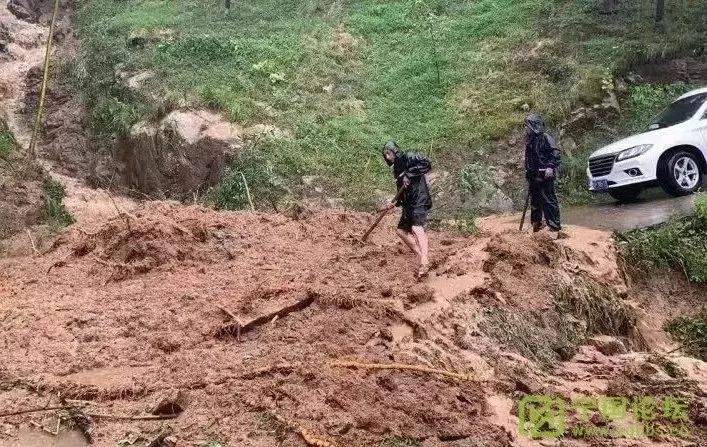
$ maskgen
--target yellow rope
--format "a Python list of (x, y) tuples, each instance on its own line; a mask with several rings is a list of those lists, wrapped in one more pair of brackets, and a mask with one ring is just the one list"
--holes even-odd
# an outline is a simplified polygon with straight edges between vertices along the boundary
[(36, 117), (33, 129), (29, 148), (30, 156), (35, 159), (36, 155), (36, 149), (37, 137), (41, 123), (44, 105), (49, 72), (51, 48), (55, 25), (56, 18), (58, 14), (59, 4), (59, 0), (54, 0), (54, 6), (49, 31), (45, 55), (43, 77)]
[(431, 374), (436, 374), (452, 378), (463, 381), (479, 381), (475, 374), (464, 374), (438, 369), (431, 368), (424, 366), (393, 363), (389, 364), (376, 364), (352, 362), (335, 362), (330, 364), (333, 367), (366, 369), (381, 369), (404, 370), (420, 372)]

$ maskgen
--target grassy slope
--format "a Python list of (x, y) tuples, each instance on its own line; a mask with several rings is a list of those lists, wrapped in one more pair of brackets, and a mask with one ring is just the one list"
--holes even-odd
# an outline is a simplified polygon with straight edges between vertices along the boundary
[[(601, 16), (597, 11), (598, 0), (478, 0), (474, 1), (426, 0), (389, 1), (275, 0), (237, 1), (228, 13), (222, 5), (198, 0), (91, 0), (81, 5), (78, 15), (82, 54), (74, 70), (86, 93), (94, 133), (103, 137), (126, 131), (138, 118), (154, 117), (171, 108), (180, 96), (222, 111), (232, 120), (243, 124), (272, 123), (292, 133), (292, 140), (259, 143), (257, 162), (273, 167), (266, 175), (282, 178), (289, 185), (297, 184), (301, 175), (324, 175), (331, 195), (345, 198), (350, 206), (368, 203), (377, 188), (389, 188), (389, 181), (377, 149), (386, 138), (395, 138), (405, 146), (429, 153), (437, 165), (450, 164), (448, 154), (462, 154), (462, 164), (482, 156), (494, 139), (506, 135), (522, 119), (524, 103), (556, 122), (574, 105), (601, 97), (602, 81), (629, 64), (693, 48), (704, 41), (707, 12), (699, 0), (675, 0), (668, 3), (666, 34), (653, 33), (651, 1), (623, 0), (624, 10), (619, 15)], [(115, 82), (115, 68), (119, 63), (124, 70), (153, 70), (158, 76), (162, 104), (133, 97)], [(229, 206), (229, 196), (220, 198), (223, 206)], [(257, 191), (260, 179), (251, 179)], [(142, 42), (130, 37), (143, 36)]]

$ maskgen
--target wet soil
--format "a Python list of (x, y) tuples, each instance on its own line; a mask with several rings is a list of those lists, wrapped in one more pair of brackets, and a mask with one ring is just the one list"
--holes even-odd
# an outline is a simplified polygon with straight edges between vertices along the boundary
[[(56, 403), (60, 397), (90, 413), (140, 417), (176, 390), (189, 396), (183, 412), (173, 421), (92, 420), (93, 445), (112, 446), (128, 438), (143, 446), (168, 426), (180, 446), (215, 441), (232, 446), (306, 445), (301, 432), (339, 446), (376, 446), (396, 436), (419, 440), (421, 446), (477, 446), (541, 445), (514, 432), (514, 402), (531, 390), (547, 389), (558, 395), (571, 395), (579, 376), (594, 380), (588, 392), (606, 393), (611, 380), (636, 358), (611, 359), (585, 346), (575, 359), (554, 371), (538, 366), (480, 330), (489, 305), (516, 312), (540, 311), (552, 305), (552, 285), (557, 275), (587, 275), (619, 291), (623, 286), (609, 233), (568, 226), (570, 238), (556, 241), (546, 234), (516, 233), (513, 222), (501, 218), (481, 220), (481, 233), (468, 238), (450, 233), (431, 233), (434, 271), (424, 284), (414, 281), (415, 261), (394, 235), (395, 216), (388, 216), (366, 245), (357, 240), (374, 216), (366, 214), (313, 211), (297, 218), (268, 214), (222, 212), (156, 201), (109, 216), (85, 221), (66, 231), (46, 254), (0, 259), (0, 319), (3, 323), (0, 369), (0, 408), (16, 410)], [(401, 370), (368, 370), (335, 366), (337, 361), (413, 365), (471, 375), (472, 381)], [(219, 336), (219, 329), (238, 320), (243, 324), (311, 296), (306, 306), (233, 336)], [(27, 423), (45, 424), (54, 412), (3, 418), (0, 439), (14, 443)]]

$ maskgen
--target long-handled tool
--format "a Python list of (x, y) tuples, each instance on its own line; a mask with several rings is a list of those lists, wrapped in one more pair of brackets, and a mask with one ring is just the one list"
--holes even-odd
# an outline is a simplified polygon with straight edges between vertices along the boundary
[(525, 220), (529, 204), (530, 198), (530, 185), (528, 185), (528, 189), (527, 192), (524, 206), (522, 216), (519, 227), (519, 231), (523, 231), (524, 222)]
[[(362, 237), (362, 242), (366, 242), (367, 239), (372, 232), (378, 225), (386, 214), (391, 210), (387, 209), (383, 209), (379, 214), (372, 225), (370, 227), (365, 233)], [(405, 189), (405, 187), (401, 187), (394, 198), (391, 203), (396, 203), (401, 196)]]

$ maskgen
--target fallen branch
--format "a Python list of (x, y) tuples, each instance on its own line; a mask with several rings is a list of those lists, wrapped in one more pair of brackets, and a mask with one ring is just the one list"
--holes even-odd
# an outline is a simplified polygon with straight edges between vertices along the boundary
[(240, 171), (240, 174), (244, 184), (248, 201), (251, 209), (251, 211), (255, 212), (255, 208), (252, 199), (249, 187), (245, 177), (242, 171)]
[(67, 261), (68, 260), (65, 259), (57, 261), (50, 266), (47, 271), (46, 274), (49, 274), (53, 268), (57, 267), (62, 267), (67, 265)]
[(123, 415), (106, 414), (96, 413), (85, 413), (85, 415), (95, 419), (102, 419), (125, 420), (140, 420), (145, 421), (156, 420), (173, 419), (177, 418), (180, 414), (156, 415), (133, 416)]
[(325, 440), (320, 439), (316, 437), (308, 432), (298, 424), (294, 422), (290, 421), (273, 411), (270, 411), (271, 415), (279, 422), (300, 436), (304, 440), (307, 445), (317, 447), (335, 447), (335, 444)]
[(0, 418), (18, 415), (33, 413), (48, 411), (61, 410), (67, 410), (75, 407), (72, 406), (67, 406), (55, 406), (35, 408), (10, 412), (0, 413)]
[(37, 249), (33, 238), (29, 229), (26, 229), (27, 234), (30, 242), (31, 243), (31, 247), (33, 250), (35, 254), (39, 255), (41, 254), (38, 249)]
[(238, 379), (249, 380), (266, 375), (272, 373), (278, 373), (289, 374), (295, 369), (295, 365), (291, 364), (281, 364), (277, 365), (273, 365), (266, 367), (254, 370), (237, 376)]
[(227, 315), (233, 320), (235, 321), (239, 321), (239, 319), (230, 311), (224, 307), (219, 305), (216, 305), (216, 307)]
[(294, 312), (303, 310), (312, 304), (317, 297), (317, 294), (309, 290), (306, 297), (292, 304), (275, 311), (262, 316), (258, 317), (243, 324), (237, 321), (222, 326), (216, 333), (216, 337), (231, 336), (238, 336), (255, 328), (271, 322), (275, 318), (282, 318)]
[(162, 445), (163, 445), (164, 440), (172, 434), (173, 430), (171, 427), (166, 427), (168, 428), (163, 429), (153, 440), (148, 443), (147, 447), (158, 447)]
[(431, 374), (435, 374), (463, 381), (479, 381), (475, 374), (465, 374), (459, 373), (417, 365), (400, 364), (396, 363), (386, 364), (360, 363), (356, 362), (333, 362), (329, 366), (343, 368), (366, 369), (377, 369), (382, 370), (386, 369), (391, 370), (404, 370), (413, 371)]

